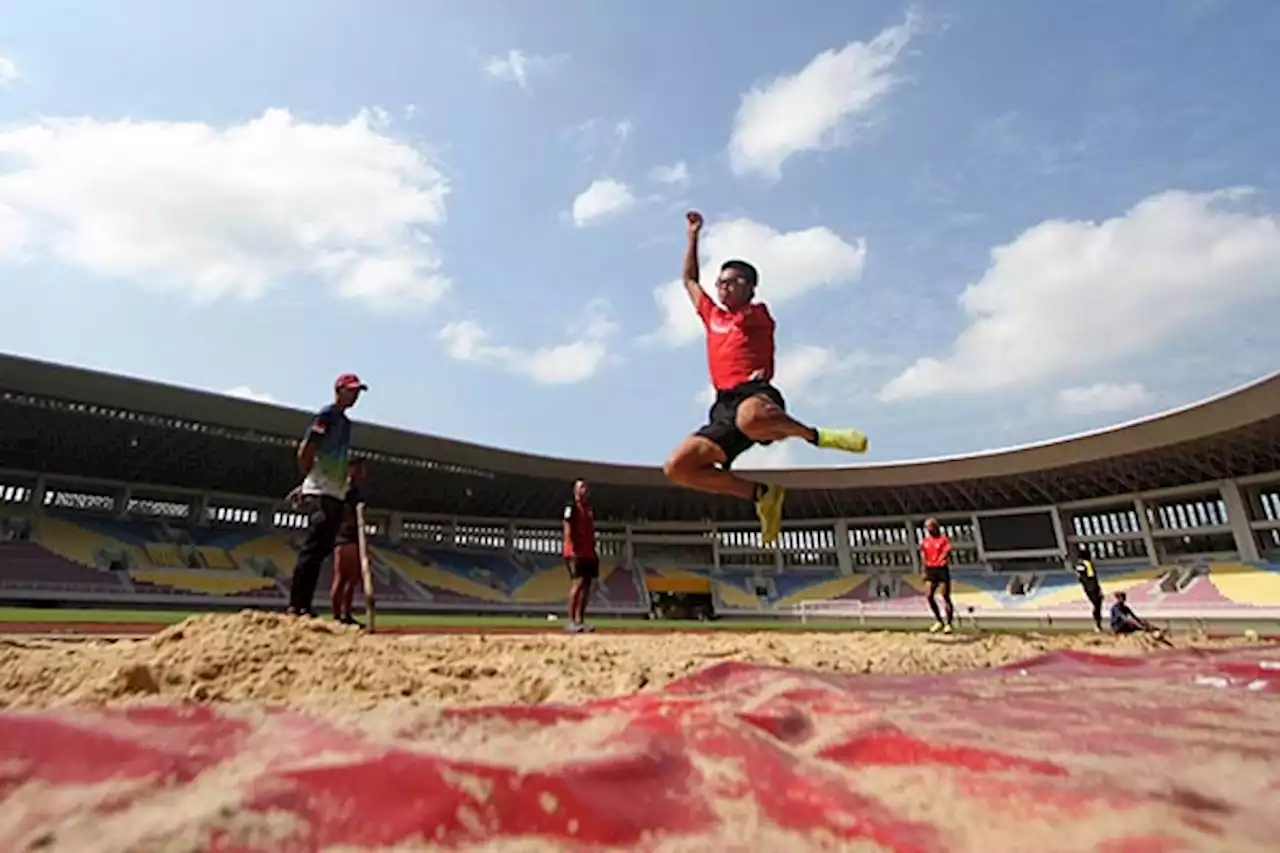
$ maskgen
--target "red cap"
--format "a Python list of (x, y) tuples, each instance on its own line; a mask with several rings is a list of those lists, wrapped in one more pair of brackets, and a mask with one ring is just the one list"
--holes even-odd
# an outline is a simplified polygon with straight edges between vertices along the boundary
[(353, 373), (341, 374), (336, 380), (334, 384), (335, 390), (356, 389), (361, 391), (368, 390), (368, 386), (364, 384), (356, 374)]

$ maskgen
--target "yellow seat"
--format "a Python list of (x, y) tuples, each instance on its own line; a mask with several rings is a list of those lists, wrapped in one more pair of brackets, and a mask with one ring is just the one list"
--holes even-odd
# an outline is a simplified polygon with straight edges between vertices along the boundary
[(218, 596), (227, 596), (256, 590), (274, 588), (274, 583), (271, 579), (256, 575), (199, 569), (135, 569), (130, 571), (130, 576), (136, 581), (194, 593)]

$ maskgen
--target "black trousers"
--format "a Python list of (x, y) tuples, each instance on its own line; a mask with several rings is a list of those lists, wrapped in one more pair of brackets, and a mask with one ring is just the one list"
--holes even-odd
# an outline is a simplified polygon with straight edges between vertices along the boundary
[(305, 499), (304, 509), (309, 514), (309, 525), (293, 571), (290, 592), (290, 609), (296, 612), (307, 611), (311, 609), (320, 573), (324, 560), (331, 556), (342, 521), (344, 502), (331, 496), (310, 496)]
[(1103, 599), (1103, 595), (1100, 587), (1095, 587), (1085, 586), (1084, 589), (1085, 594), (1091, 604), (1092, 610), (1092, 617), (1096, 625), (1101, 625)]

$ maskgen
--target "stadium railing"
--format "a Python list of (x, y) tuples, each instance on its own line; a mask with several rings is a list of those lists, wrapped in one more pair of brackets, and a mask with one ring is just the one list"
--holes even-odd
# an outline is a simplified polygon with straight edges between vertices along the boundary
[[(852, 619), (861, 625), (915, 621), (932, 621), (932, 616), (922, 604), (920, 613), (914, 614), (899, 607), (883, 608), (857, 600), (802, 601), (789, 610), (804, 623), (814, 620)], [(1140, 616), (1155, 624), (1187, 622), (1197, 625), (1207, 625), (1214, 622), (1280, 622), (1280, 607), (1243, 607), (1188, 608), (1155, 608), (1139, 612)], [(1057, 622), (1091, 622), (1089, 611), (1076, 608), (1047, 608), (1042, 610), (1007, 608), (957, 608), (956, 616), (959, 621), (977, 624), (984, 620), (997, 623), (1033, 623), (1048, 627)]]

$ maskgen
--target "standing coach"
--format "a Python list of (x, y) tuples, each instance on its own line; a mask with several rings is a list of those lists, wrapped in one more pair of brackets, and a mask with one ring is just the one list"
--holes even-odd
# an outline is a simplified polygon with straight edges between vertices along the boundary
[(322, 564), (332, 554), (342, 521), (348, 484), (351, 436), (351, 423), (346, 414), (368, 387), (354, 374), (342, 374), (334, 382), (334, 402), (316, 413), (297, 450), (298, 467), (305, 480), (290, 495), (299, 509), (308, 515), (308, 528), (292, 574), (288, 613), (297, 616), (315, 616), (312, 606)]
[(594, 515), (589, 502), (589, 488), (585, 479), (575, 481), (572, 500), (565, 507), (563, 527), (563, 555), (571, 581), (568, 608), (569, 623), (565, 629), (571, 633), (591, 633), (594, 629), (584, 620), (593, 582), (599, 577), (599, 562), (596, 546)]

